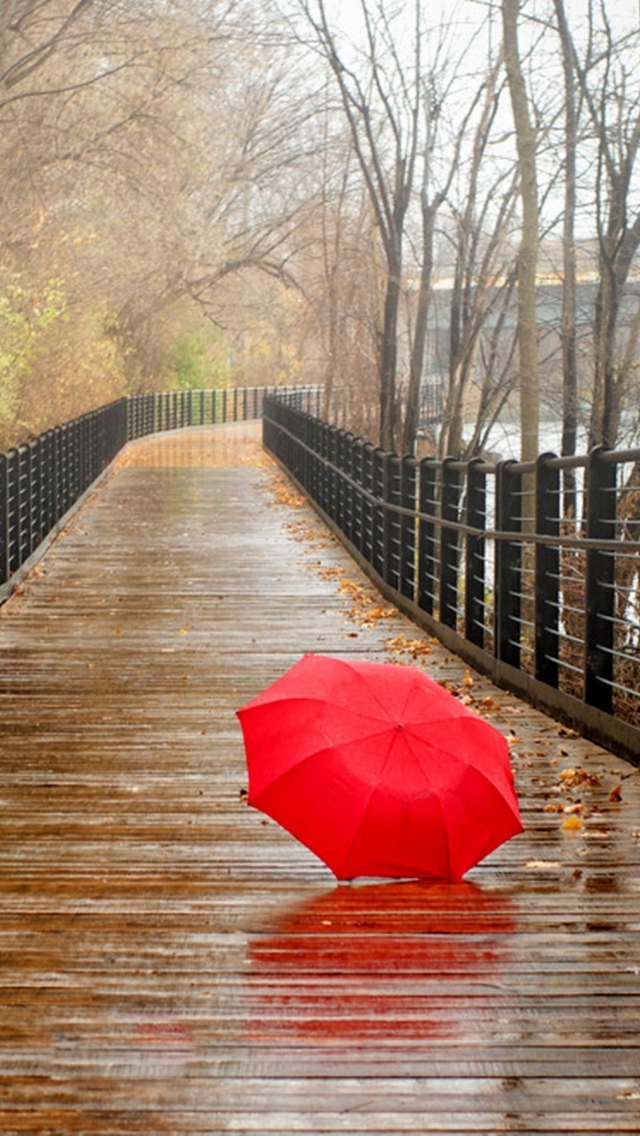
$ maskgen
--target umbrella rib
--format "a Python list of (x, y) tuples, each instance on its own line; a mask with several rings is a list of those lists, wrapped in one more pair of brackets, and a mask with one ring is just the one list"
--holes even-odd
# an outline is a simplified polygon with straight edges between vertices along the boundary
[[(371, 786), (367, 802), (362, 812), (358, 826), (350, 844), (342, 865), (342, 871), (344, 874), (359, 836), (363, 822), (372, 803), (374, 797), (380, 785), (380, 778), (375, 785)], [(390, 740), (389, 748), (384, 760), (383, 769), (387, 762), (393, 745), (394, 739)]]
[[(298, 761), (284, 769), (273, 778), (271, 785), (274, 785), (308, 762), (321, 757), (327, 753), (334, 752), (350, 745), (358, 745), (374, 741), (379, 737), (389, 734), (389, 727), (385, 726), (369, 734), (365, 735), (359, 735), (347, 742), (331, 740), (325, 736), (325, 747), (315, 749), (301, 757)], [(388, 759), (390, 750), (385, 756), (383, 767)], [(391, 737), (390, 742), (390, 747), (395, 739)]]
[[(361, 815), (359, 826), (352, 840), (342, 866), (342, 872), (345, 872), (358, 839), (362, 825), (371, 806), (376, 793), (382, 782), (385, 768), (390, 758), (396, 739), (392, 737), (376, 784), (372, 786), (364, 809)], [(438, 794), (434, 792), (423, 769), (422, 771), (426, 788), (428, 789), (441, 817), (441, 821), (446, 837), (446, 852), (448, 873), (451, 874), (451, 861), (449, 833), (445, 814)]]
[[(310, 694), (291, 694), (263, 703), (258, 709), (268, 706), (277, 707), (279, 703), (312, 703), (324, 708), (327, 704), (326, 697)], [(351, 717), (361, 719), (375, 723), (379, 723), (382, 719), (375, 714), (356, 709), (349, 704), (339, 708)], [(391, 715), (386, 707), (378, 701), (377, 703), (384, 715), (380, 732), (389, 727), (388, 723), (395, 720), (395, 716)]]
[(367, 802), (358, 822), (358, 826), (349, 846), (347, 854), (342, 863), (341, 878), (347, 869), (347, 865), (351, 858), (351, 854), (354, 850), (360, 833), (360, 829), (366, 817), (368, 810), (371, 809), (371, 805), (375, 795), (379, 789), (380, 783), (373, 785), (367, 798)]
[[(447, 866), (450, 876), (451, 872), (451, 849), (449, 833), (449, 827), (447, 824), (447, 818), (442, 807), (442, 802), (440, 799), (440, 794), (434, 790), (432, 783), (421, 761), (416, 760), (416, 755), (412, 752), (413, 757), (422, 773), (425, 784), (431, 795), (433, 801), (439, 812), (443, 831), (447, 841), (443, 843), (447, 851)], [(409, 726), (405, 733), (412, 737), (412, 731)]]
[[(372, 699), (380, 709), (387, 719), (391, 720), (393, 716), (390, 713), (384, 698), (380, 697), (377, 687), (375, 682), (369, 682), (369, 678), (363, 672), (359, 671), (349, 662), (345, 661), (345, 665), (357, 675), (359, 679), (366, 687), (367, 691)], [(405, 709), (411, 693), (411, 692), (409, 688), (405, 702)]]

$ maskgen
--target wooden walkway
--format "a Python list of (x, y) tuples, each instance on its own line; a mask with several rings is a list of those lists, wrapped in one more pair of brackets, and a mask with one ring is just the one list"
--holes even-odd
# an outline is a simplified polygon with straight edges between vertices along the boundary
[[(491, 687), (378, 601), (343, 553), (260, 454), (252, 426), (150, 438), (130, 448), (0, 614), (1, 761), (0, 766), (0, 1132), (54, 1136), (268, 1133), (640, 1133), (640, 776), (630, 767)], [(454, 688), (509, 735), (526, 831), (471, 872), (463, 884), (377, 883), (338, 886), (311, 854), (243, 802), (245, 775), (241, 735), (234, 711), (307, 651), (414, 662)]]

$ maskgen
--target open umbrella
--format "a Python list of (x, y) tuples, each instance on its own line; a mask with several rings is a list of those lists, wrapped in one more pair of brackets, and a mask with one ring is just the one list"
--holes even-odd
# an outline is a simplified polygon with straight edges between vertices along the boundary
[(238, 713), (243, 732), (249, 777), (249, 803), (273, 818), (324, 861), (339, 879), (367, 876), (376, 877), (457, 879), (486, 855), (522, 829), (506, 741), (500, 733), (416, 667), (353, 661), (308, 654)]

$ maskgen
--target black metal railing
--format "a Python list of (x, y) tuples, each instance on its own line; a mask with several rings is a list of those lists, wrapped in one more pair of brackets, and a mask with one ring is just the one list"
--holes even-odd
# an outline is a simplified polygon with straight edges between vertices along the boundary
[[(597, 449), (585, 456), (566, 458), (544, 453), (535, 463), (467, 461), (401, 458), (272, 396), (264, 401), (263, 443), (313, 500), (384, 594), (469, 662), (501, 684), (575, 726), (589, 736), (640, 764), (640, 492), (637, 475), (640, 450), (616, 451)], [(577, 507), (572, 517), (563, 516), (563, 479), (575, 487)]]
[(48, 538), (56, 532), (66, 514), (107, 467), (127, 442), (151, 433), (185, 427), (260, 419), (265, 394), (278, 390), (289, 398), (292, 405), (313, 413), (319, 413), (322, 391), (319, 387), (268, 388), (260, 387), (221, 390), (177, 391), (140, 394), (121, 399), (46, 431), (37, 437), (0, 455), (0, 602), (9, 595), (20, 573)]

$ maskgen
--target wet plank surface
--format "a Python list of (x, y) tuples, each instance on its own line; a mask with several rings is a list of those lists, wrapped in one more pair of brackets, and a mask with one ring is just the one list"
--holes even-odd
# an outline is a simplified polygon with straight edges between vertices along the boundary
[[(254, 428), (239, 426), (147, 439), (132, 446), (0, 615), (0, 1132), (17, 1134), (362, 1133), (640, 1132), (640, 793), (637, 772), (490, 686), (375, 598), (360, 573), (259, 453)], [(509, 736), (526, 830), (455, 885), (407, 883), (338, 886), (311, 854), (243, 803), (244, 757), (235, 711), (307, 650), (413, 663), (445, 682)]]

